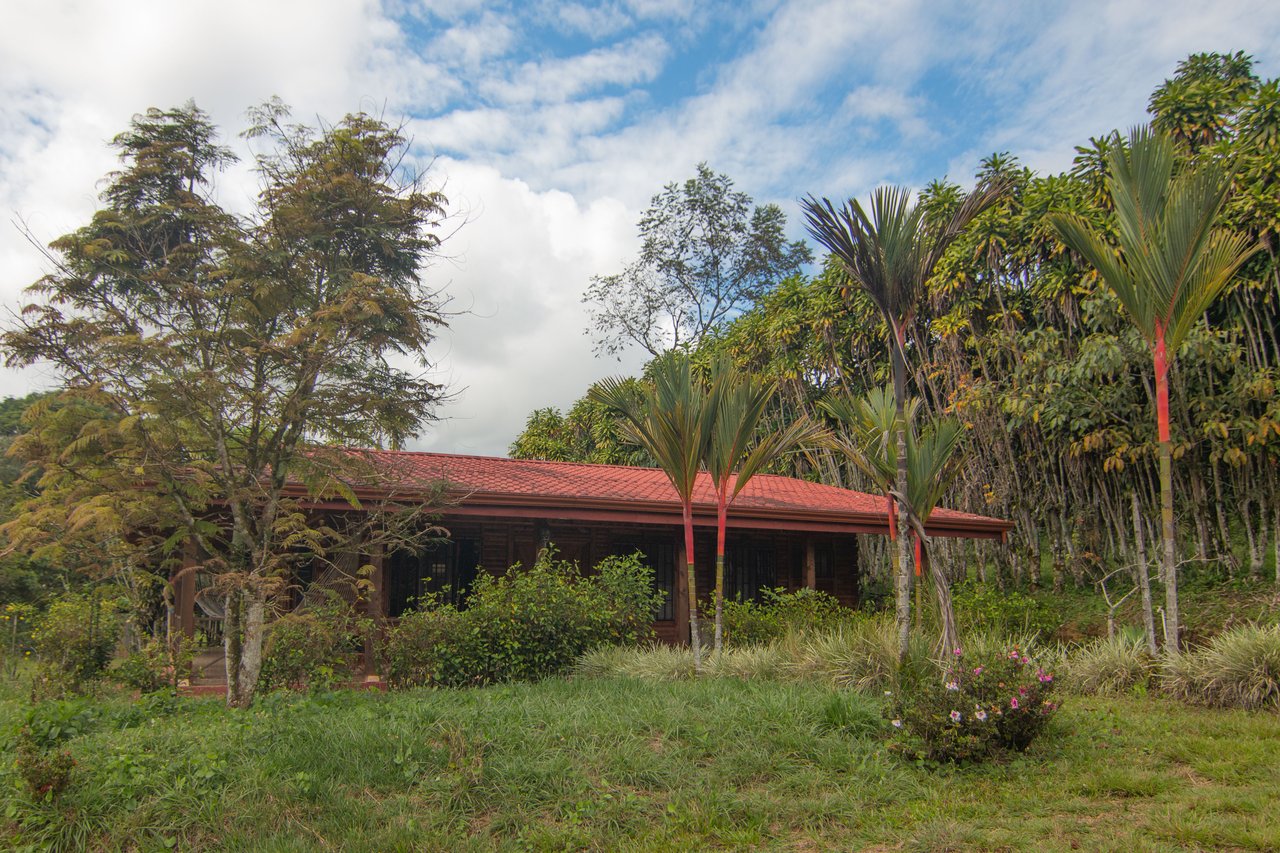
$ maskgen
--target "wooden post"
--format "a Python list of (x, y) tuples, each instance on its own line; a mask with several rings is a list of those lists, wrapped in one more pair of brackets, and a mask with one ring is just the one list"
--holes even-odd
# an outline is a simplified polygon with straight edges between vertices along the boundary
[(366, 612), (373, 623), (371, 630), (366, 634), (364, 645), (364, 673), (367, 677), (376, 673), (377, 669), (376, 662), (378, 646), (381, 640), (388, 609), (385, 593), (384, 574), (384, 546), (378, 543), (367, 556), (372, 569), (368, 579), (371, 585), (367, 593)]
[(816, 565), (815, 546), (812, 538), (807, 538), (805, 545), (804, 572), (804, 586), (811, 590), (816, 590)]
[(679, 642), (686, 644), (689, 640), (689, 628), (690, 608), (688, 583), (686, 566), (687, 560), (684, 544), (682, 540), (675, 550), (676, 557), (675, 576), (675, 620), (676, 636)]
[(181, 570), (174, 582), (174, 590), (177, 621), (180, 629), (186, 638), (193, 638), (195, 630), (195, 605), (197, 550), (196, 544), (189, 539), (185, 546)]

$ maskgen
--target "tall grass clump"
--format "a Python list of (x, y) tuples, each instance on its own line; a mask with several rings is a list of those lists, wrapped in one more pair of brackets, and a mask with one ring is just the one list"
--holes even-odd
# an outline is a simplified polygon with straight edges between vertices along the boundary
[(600, 647), (587, 652), (578, 659), (572, 671), (575, 676), (589, 678), (631, 678), (649, 681), (679, 681), (691, 679), (694, 674), (693, 651), (685, 646), (674, 646), (658, 643), (652, 643), (641, 646), (612, 646)]
[(1093, 695), (1122, 695), (1145, 689), (1155, 671), (1156, 661), (1150, 654), (1143, 637), (1118, 634), (1114, 637), (1098, 640), (1082, 646), (1068, 654), (1065, 662), (1064, 679), (1066, 687), (1078, 693)]
[[(823, 682), (837, 687), (868, 691), (879, 691), (894, 685), (900, 676), (898, 665), (898, 637), (895, 624), (887, 613), (852, 621), (827, 632), (791, 634), (781, 641), (782, 669), (787, 678)], [(908, 672), (927, 666), (928, 650), (926, 641), (913, 634), (907, 665)]]
[(1280, 709), (1280, 625), (1251, 625), (1233, 629), (1220, 634), (1204, 646), (1181, 655), (1166, 657), (1161, 663), (1161, 679), (1164, 689), (1174, 696), (1188, 702), (1216, 707), (1227, 707), (1249, 709)]

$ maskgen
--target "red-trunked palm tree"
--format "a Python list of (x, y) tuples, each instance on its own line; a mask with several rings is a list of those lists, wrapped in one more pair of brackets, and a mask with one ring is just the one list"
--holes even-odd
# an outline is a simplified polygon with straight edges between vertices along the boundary
[(1255, 250), (1244, 236), (1215, 227), (1230, 187), (1230, 178), (1218, 163), (1210, 161), (1185, 167), (1179, 174), (1174, 141), (1144, 126), (1132, 130), (1126, 144), (1113, 144), (1105, 157), (1109, 171), (1107, 185), (1114, 208), (1115, 246), (1096, 230), (1075, 216), (1057, 215), (1052, 221), (1065, 243), (1088, 261), (1118, 298), (1127, 314), (1150, 348), (1154, 362), (1163, 548), (1162, 574), (1166, 592), (1165, 645), (1168, 654), (1178, 653), (1178, 588), (1172, 482), (1168, 368), (1186, 335), (1230, 281), (1237, 269)]
[(608, 378), (595, 385), (588, 394), (616, 415), (625, 439), (644, 448), (668, 477), (681, 502), (684, 531), (691, 640), (696, 672), (702, 671), (701, 644), (697, 609), (692, 504), (697, 479), (708, 447), (717, 409), (714, 387), (711, 394), (695, 379), (688, 356), (683, 353), (669, 353), (654, 361), (650, 369), (653, 385), (639, 396), (622, 380)]

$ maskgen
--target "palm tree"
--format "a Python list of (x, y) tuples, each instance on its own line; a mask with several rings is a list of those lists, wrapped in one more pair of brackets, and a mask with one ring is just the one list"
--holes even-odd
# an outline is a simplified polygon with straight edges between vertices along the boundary
[(1231, 182), (1218, 163), (1206, 162), (1175, 175), (1175, 144), (1167, 137), (1142, 126), (1131, 131), (1127, 146), (1115, 141), (1106, 154), (1109, 173), (1107, 184), (1114, 209), (1117, 246), (1113, 247), (1102, 234), (1075, 216), (1057, 215), (1051, 219), (1063, 241), (1097, 269), (1151, 349), (1154, 361), (1163, 537), (1163, 576), (1166, 592), (1165, 645), (1171, 655), (1178, 651), (1178, 606), (1172, 486), (1168, 375), (1169, 365), (1184, 338), (1255, 248), (1244, 235), (1215, 228)]
[[(852, 281), (877, 305), (888, 327), (895, 399), (898, 407), (896, 493), (898, 529), (907, 527), (907, 509), (903, 504), (907, 490), (906, 423), (903, 408), (906, 397), (905, 331), (919, 303), (923, 288), (945, 251), (971, 221), (997, 199), (1004, 190), (1004, 183), (985, 183), (969, 193), (949, 215), (926, 218), (924, 206), (911, 200), (911, 191), (901, 187), (880, 187), (872, 193), (869, 212), (852, 198), (837, 210), (828, 199), (802, 199), (810, 234), (834, 256)], [(905, 568), (909, 560), (906, 538), (898, 535), (897, 620), (900, 659), (906, 659), (910, 627), (910, 577)]]
[(608, 377), (589, 390), (589, 398), (603, 405), (617, 416), (624, 439), (644, 448), (667, 476), (681, 501), (684, 531), (691, 639), (696, 671), (702, 672), (701, 643), (697, 611), (692, 504), (698, 474), (708, 446), (717, 408), (715, 396), (695, 380), (688, 355), (672, 352), (654, 361), (651, 366), (652, 388), (646, 388), (637, 398), (634, 387), (621, 380)]
[[(959, 422), (951, 418), (935, 418), (917, 430), (916, 422), (919, 400), (912, 398), (904, 403), (908, 479), (907, 496), (908, 523), (918, 545), (917, 576), (929, 570), (930, 552), (925, 527), (933, 511), (959, 472), (959, 467), (951, 463), (964, 431)], [(898, 408), (892, 391), (886, 387), (871, 390), (862, 399), (854, 400), (846, 396), (832, 396), (819, 401), (818, 406), (842, 426), (842, 430), (827, 437), (832, 446), (847, 457), (881, 488), (890, 501), (898, 468), (896, 438), (899, 431)], [(944, 651), (958, 647), (958, 635), (949, 588), (944, 574), (928, 571), (933, 580), (942, 629), (940, 642)], [(895, 554), (895, 564), (902, 559)]]
[(822, 430), (820, 426), (803, 416), (778, 429), (762, 430), (765, 417), (776, 395), (777, 383), (738, 370), (728, 358), (720, 357), (712, 364), (712, 394), (718, 404), (705, 460), (715, 490), (717, 507), (717, 541), (715, 587), (714, 654), (719, 655), (722, 649), (725, 546), (728, 507), (756, 473), (769, 463), (790, 450), (812, 441)]

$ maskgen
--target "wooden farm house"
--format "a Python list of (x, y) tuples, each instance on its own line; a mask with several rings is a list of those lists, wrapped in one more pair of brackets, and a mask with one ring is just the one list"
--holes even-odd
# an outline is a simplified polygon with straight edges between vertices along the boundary
[[(348, 555), (349, 566), (374, 565), (368, 605), (375, 619), (396, 619), (423, 592), (433, 591), (460, 605), (478, 571), (502, 573), (513, 564), (531, 565), (542, 547), (552, 542), (562, 556), (588, 568), (610, 554), (643, 552), (666, 599), (654, 627), (659, 637), (670, 642), (688, 641), (688, 599), (680, 504), (664, 473), (657, 469), (418, 452), (376, 451), (377, 462), (393, 473), (399, 495), (421, 488), (424, 495), (445, 481), (451, 505), (440, 516), (449, 541), (424, 551)], [(761, 474), (753, 478), (729, 509), (726, 554), (726, 596), (752, 599), (764, 588), (814, 588), (830, 593), (847, 605), (858, 604), (857, 552), (859, 535), (888, 532), (886, 498), (785, 477)], [(217, 634), (217, 603), (199, 600), (207, 581), (199, 572), (183, 572), (177, 580), (177, 622), (185, 633)], [(697, 581), (700, 594), (712, 590), (715, 543), (715, 504), (710, 479), (703, 474), (695, 498)], [(931, 536), (1001, 539), (1011, 525), (1002, 520), (938, 508), (926, 528)], [(300, 585), (324, 579), (299, 577)]]

